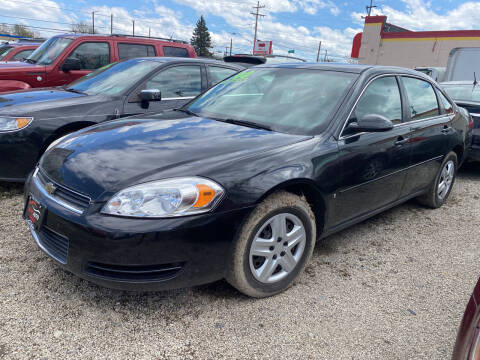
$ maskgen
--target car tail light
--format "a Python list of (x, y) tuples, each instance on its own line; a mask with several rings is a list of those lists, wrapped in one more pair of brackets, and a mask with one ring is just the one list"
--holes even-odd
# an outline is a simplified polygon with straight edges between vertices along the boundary
[(474, 120), (472, 116), (472, 115), (469, 116), (470, 120), (468, 126), (469, 129), (473, 129), (474, 127)]

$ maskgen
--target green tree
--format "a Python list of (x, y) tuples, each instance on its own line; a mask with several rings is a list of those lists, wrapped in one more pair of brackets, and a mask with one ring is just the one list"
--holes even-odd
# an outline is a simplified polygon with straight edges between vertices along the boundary
[[(93, 32), (93, 27), (83, 22), (78, 22), (80, 23), (72, 24), (71, 31), (75, 33), (90, 34), (94, 33)], [(97, 30), (95, 30), (95, 33), (97, 33)]]
[(206, 25), (205, 19), (204, 19), (203, 14), (197, 22), (191, 39), (191, 43), (194, 47), (198, 56), (205, 57), (212, 57), (212, 53), (209, 51), (212, 47), (210, 34)]
[(28, 30), (25, 26), (17, 24), (13, 25), (12, 34), (15, 35), (29, 38), (33, 38), (35, 37), (35, 33), (32, 31)]

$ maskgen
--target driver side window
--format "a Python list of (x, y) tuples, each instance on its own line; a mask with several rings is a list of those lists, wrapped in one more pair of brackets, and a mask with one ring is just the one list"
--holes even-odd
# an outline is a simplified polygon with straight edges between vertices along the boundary
[(401, 96), (396, 78), (392, 76), (378, 78), (373, 81), (364, 92), (362, 95), (350, 117), (348, 123), (355, 122), (366, 115), (375, 114), (384, 116), (394, 124), (402, 123), (402, 109)]
[(110, 51), (108, 43), (98, 42), (87, 42), (80, 45), (72, 52), (68, 59), (76, 59), (80, 60), (82, 70), (94, 70), (106, 65), (110, 63)]

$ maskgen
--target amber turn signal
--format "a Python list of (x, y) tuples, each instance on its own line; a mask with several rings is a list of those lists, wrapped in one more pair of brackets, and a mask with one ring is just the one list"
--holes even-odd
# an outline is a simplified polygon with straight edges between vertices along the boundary
[(209, 204), (215, 196), (215, 190), (212, 188), (206, 185), (202, 184), (197, 184), (196, 186), (198, 190), (198, 196), (197, 200), (193, 206), (195, 208), (200, 208), (205, 206)]

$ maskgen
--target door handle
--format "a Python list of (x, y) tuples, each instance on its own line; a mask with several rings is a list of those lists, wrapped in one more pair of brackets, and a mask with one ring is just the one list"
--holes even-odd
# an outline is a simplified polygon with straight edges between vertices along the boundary
[(440, 131), (444, 134), (449, 134), (451, 132), (452, 128), (453, 127), (448, 126), (444, 126), (444, 128)]
[(409, 142), (409, 138), (404, 138), (401, 136), (399, 137), (398, 137), (394, 144), (397, 146), (401, 146)]

